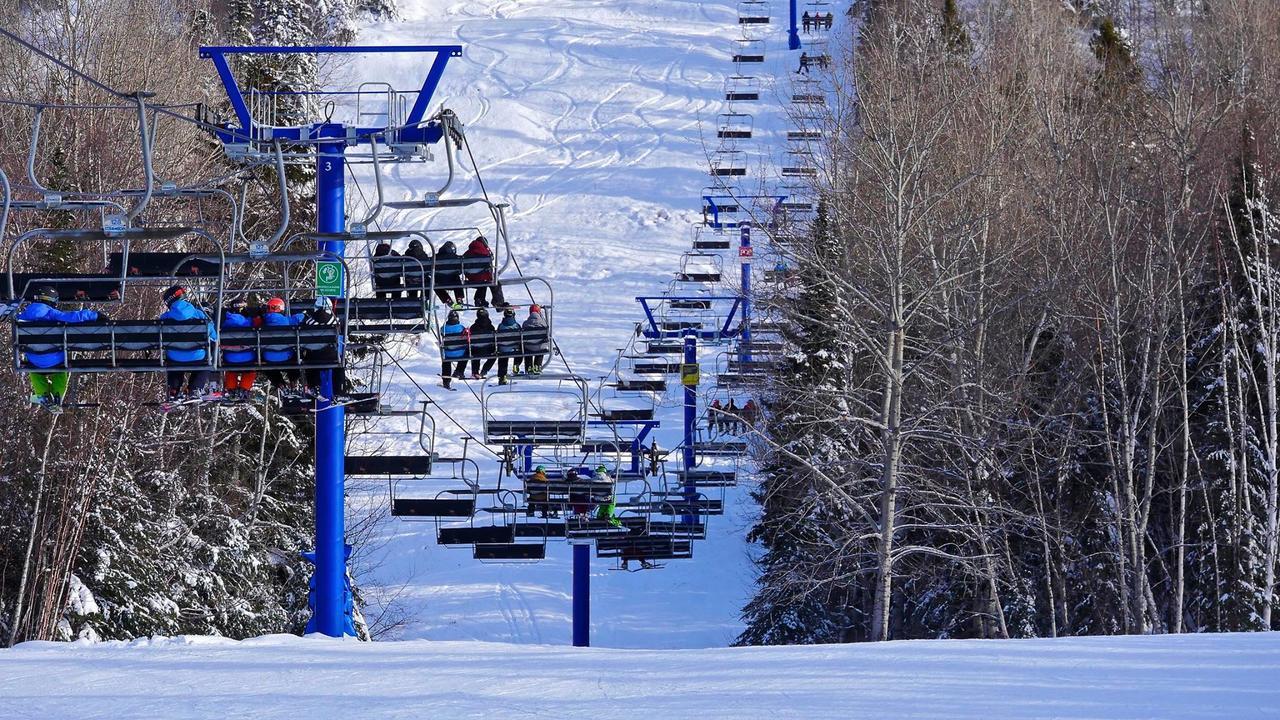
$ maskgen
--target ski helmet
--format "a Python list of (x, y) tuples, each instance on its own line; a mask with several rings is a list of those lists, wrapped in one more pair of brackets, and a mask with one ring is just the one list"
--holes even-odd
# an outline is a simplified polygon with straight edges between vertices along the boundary
[(285, 303), (283, 299), (278, 297), (272, 297), (267, 304), (267, 310), (271, 313), (282, 313), (285, 309)]
[(184, 297), (186, 292), (185, 288), (179, 285), (174, 285), (165, 290), (162, 297), (166, 306), (170, 306), (176, 301)]
[(52, 286), (42, 286), (37, 288), (34, 294), (33, 299), (37, 302), (53, 305), (59, 301), (59, 295), (57, 289)]

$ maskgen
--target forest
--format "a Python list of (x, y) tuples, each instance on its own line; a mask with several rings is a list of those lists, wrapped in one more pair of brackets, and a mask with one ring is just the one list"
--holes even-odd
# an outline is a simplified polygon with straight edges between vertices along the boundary
[[(157, 412), (165, 383), (160, 375), (109, 374), (75, 379), (68, 401), (91, 407), (54, 416), (31, 408), (25, 376), (4, 371), (0, 383), (0, 644), (45, 639), (123, 639), (153, 635), (208, 634), (240, 638), (279, 632), (302, 632), (308, 615), (308, 566), (299, 554), (311, 546), (313, 474), (311, 423), (252, 406), (216, 414)], [(395, 6), (382, 0), (303, 2), (296, 0), (88, 0), (71, 5), (56, 0), (0, 1), (0, 24), (114, 88), (157, 91), (151, 102), (192, 118), (227, 111), (216, 75), (197, 55), (205, 44), (345, 44), (354, 40), (357, 17), (392, 15)], [(33, 170), (49, 189), (68, 194), (141, 186), (142, 178), (136, 111), (124, 106), (91, 113), (52, 107), (43, 110)], [(24, 183), (36, 105), (103, 105), (105, 94), (74, 75), (6, 41), (0, 53), (0, 97), (20, 99), (0, 106), (0, 165), (13, 183)], [(153, 113), (154, 165), (160, 180), (216, 185), (233, 171), (219, 145), (196, 125)], [(217, 234), (230, 232), (225, 205), (162, 198), (151, 204), (141, 221), (161, 225), (200, 225)], [(323, 71), (311, 56), (277, 56), (239, 68), (265, 88), (310, 88)], [(101, 270), (100, 250), (69, 242), (24, 245), (19, 263), (81, 273)], [(244, 235), (268, 235), (279, 219), (275, 177), (267, 170), (249, 186)], [(292, 230), (311, 227), (306, 200), (314, 191), (309, 171), (291, 169)], [(13, 237), (49, 219), (41, 214), (13, 214), (6, 236)], [(158, 291), (127, 299), (161, 312)], [(12, 359), (11, 334), (0, 336), (0, 356)]]
[(909, 638), (1010, 637), (1263, 630), (1275, 628), (1280, 432), (1280, 284), (1275, 193), (1280, 5), (1270, 0), (1119, 2), (890, 0), (860, 4), (856, 30), (833, 55), (832, 100), (822, 117), (820, 221), (787, 238), (797, 281), (774, 292), (768, 304), (785, 321), (794, 350), (762, 395), (768, 413), (754, 440), (761, 476), (757, 594), (745, 610), (741, 644), (822, 643)]

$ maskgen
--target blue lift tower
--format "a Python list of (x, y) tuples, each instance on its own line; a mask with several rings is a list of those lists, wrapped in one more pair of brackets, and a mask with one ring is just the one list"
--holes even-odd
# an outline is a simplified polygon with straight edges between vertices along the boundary
[[(346, 236), (345, 195), (346, 149), (392, 137), (399, 148), (432, 145), (440, 140), (444, 131), (439, 121), (423, 121), (448, 61), (463, 54), (461, 45), (430, 46), (335, 47), (325, 46), (281, 47), (266, 46), (202, 47), (199, 56), (213, 62), (226, 91), (235, 119), (222, 125), (223, 130), (216, 133), (228, 152), (250, 157), (277, 142), (310, 147), (317, 172), (317, 232), (336, 237), (319, 241), (317, 250), (343, 256)], [(408, 115), (391, 128), (391, 113), (387, 112), (387, 125), (367, 127), (323, 120), (292, 127), (256, 122), (231, 66), (232, 57), (248, 55), (309, 54), (323, 55), (404, 53), (434, 56)], [(330, 407), (326, 401), (315, 412), (316, 521), (314, 550), (305, 556), (314, 564), (310, 598), (312, 615), (306, 630), (332, 636), (355, 635), (352, 592), (345, 565), (351, 550), (345, 541), (345, 475), (344, 471), (345, 411), (342, 406)], [(321, 384), (325, 397), (333, 398), (332, 371), (323, 371)], [(333, 95), (354, 95), (333, 91)]]

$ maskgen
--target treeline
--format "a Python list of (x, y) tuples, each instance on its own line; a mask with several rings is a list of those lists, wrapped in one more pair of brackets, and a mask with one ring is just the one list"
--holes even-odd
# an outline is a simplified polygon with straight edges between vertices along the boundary
[(1280, 283), (1275, 185), (1280, 124), (1280, 4), (1267, 0), (1063, 3), (1059, 0), (992, 0), (959, 6), (948, 0), (887, 0), (874, 4), (836, 55), (821, 160), (820, 216), (789, 249), (799, 280), (770, 302), (785, 323), (792, 352), (762, 396), (767, 412), (756, 441), (761, 463), (758, 593), (745, 610), (744, 644), (840, 642), (894, 638), (1009, 637), (1274, 629), (1280, 442)]
[[(54, 417), (30, 405), (26, 377), (10, 371), (0, 377), (0, 642), (81, 637), (112, 639), (191, 633), (244, 637), (273, 632), (302, 632), (307, 616), (308, 568), (298, 554), (312, 545), (313, 450), (310, 424), (247, 409), (161, 414), (153, 404), (163, 396), (163, 377), (123, 374), (75, 377), (68, 402), (91, 405)], [(67, 63), (126, 93), (142, 89), (158, 93), (150, 102), (195, 118), (198, 104), (228, 116), (221, 84), (197, 50), (203, 44), (342, 44), (354, 38), (354, 14), (369, 9), (391, 11), (390, 3), (205, 0), (87, 0), (75, 3), (32, 1), (0, 3), (0, 23)], [(50, 107), (44, 114), (34, 171), (43, 184), (63, 194), (142, 186), (136, 112), (128, 109), (70, 110)], [(33, 103), (123, 105), (119, 100), (15, 45), (0, 39), (0, 98)], [(153, 115), (156, 177), (183, 185), (216, 182), (233, 172), (216, 143), (196, 125)], [(25, 170), (34, 108), (0, 104), (0, 163), (21, 199), (34, 199)], [(39, 242), (23, 244), (14, 263), (20, 268), (68, 272), (99, 272), (105, 249), (85, 243)], [(219, 238), (231, 237), (230, 213), (225, 200), (155, 200), (141, 219), (144, 224), (200, 225)], [(243, 77), (276, 89), (311, 89), (323, 69), (311, 58), (282, 56), (279, 65), (258, 63), (239, 68)], [(273, 177), (266, 173), (249, 178), (244, 235), (265, 237), (278, 221)], [(94, 227), (97, 215), (23, 212), (11, 214), (4, 252), (19, 234), (36, 227)], [(128, 289), (125, 307), (100, 307), (114, 317), (150, 317), (160, 313), (159, 287)], [(297, 208), (314, 192), (306, 172), (290, 177)], [(10, 335), (0, 332), (0, 356), (12, 363)], [(294, 210), (292, 231), (305, 229), (308, 213)], [(218, 184), (238, 196), (239, 184)], [(178, 245), (133, 249), (182, 250)]]

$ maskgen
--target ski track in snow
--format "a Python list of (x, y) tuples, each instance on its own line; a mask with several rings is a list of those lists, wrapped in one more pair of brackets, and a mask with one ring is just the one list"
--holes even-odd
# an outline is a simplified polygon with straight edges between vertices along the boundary
[[(691, 236), (690, 223), (701, 217), (699, 196), (709, 181), (704, 136), (713, 137), (725, 76), (732, 72), (730, 39), (737, 34), (737, 2), (509, 0), (401, 0), (402, 21), (374, 23), (362, 29), (361, 45), (461, 43), (464, 57), (450, 61), (431, 107), (450, 106), (462, 119), (486, 188), (495, 201), (512, 203), (508, 213), (511, 247), (524, 274), (546, 277), (554, 286), (556, 339), (573, 369), (594, 383), (607, 374), (642, 314), (633, 296), (658, 294), (670, 284)], [(570, 552), (565, 543), (550, 543), (546, 560), (535, 564), (482, 564), (465, 551), (435, 546), (435, 524), (387, 519), (381, 520), (355, 571), (375, 617), (389, 597), (409, 618), (392, 638), (567, 644), (571, 633)], [(592, 559), (593, 645), (674, 648), (724, 646), (737, 635), (754, 574), (742, 536), (755, 510), (743, 487), (726, 494), (726, 516), (711, 518), (707, 540), (696, 541), (693, 560), (673, 561), (657, 572), (614, 572), (609, 561)], [(432, 338), (396, 343), (403, 366), (458, 424), (436, 411), (439, 453), (460, 454), (463, 431), (479, 432), (480, 412), (472, 387), (446, 393), (439, 386), (438, 348)], [(421, 57), (355, 55), (349, 68), (350, 84), (377, 79), (403, 89), (419, 85), (425, 71)], [(384, 176), (388, 200), (416, 197), (441, 183), (443, 157), (430, 164), (390, 166)], [(661, 404), (659, 441), (665, 448), (679, 444), (680, 415), (674, 393)], [(381, 228), (423, 228), (425, 213), (383, 211)], [(466, 152), (451, 196), (480, 195)], [(387, 389), (408, 404), (412, 387), (394, 367), (388, 369)], [(481, 461), (483, 481), (493, 483), (497, 465), (472, 443), (469, 455)], [(364, 196), (373, 197), (370, 169), (352, 166)], [(385, 490), (366, 489), (356, 507), (386, 503)], [(428, 221), (426, 228), (466, 224), (458, 213)], [(360, 191), (351, 190), (350, 216), (364, 214)], [(783, 48), (785, 34), (778, 25), (770, 47)], [(763, 131), (771, 121), (758, 113), (755, 125)], [(484, 229), (483, 214), (465, 216)]]

